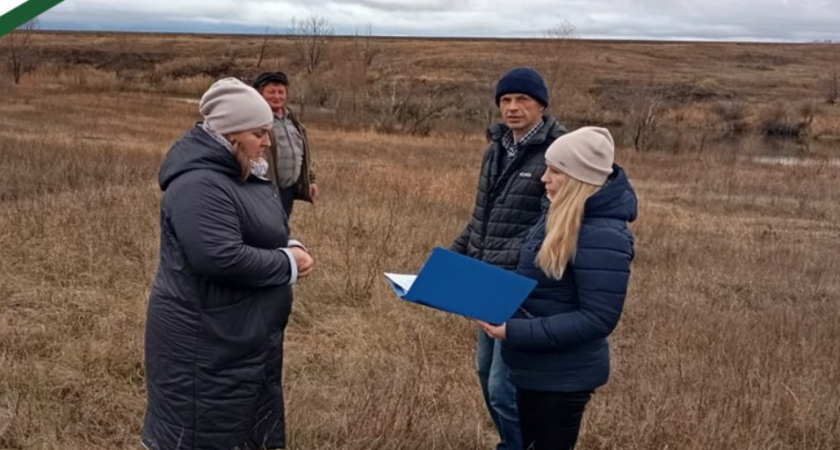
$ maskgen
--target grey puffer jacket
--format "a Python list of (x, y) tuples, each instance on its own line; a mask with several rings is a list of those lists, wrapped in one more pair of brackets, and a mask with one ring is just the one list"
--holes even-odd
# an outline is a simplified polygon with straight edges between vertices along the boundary
[(176, 142), (168, 153), (160, 171), (160, 186), (164, 193), (161, 206), (160, 262), (148, 304), (145, 351), (148, 403), (144, 421), (143, 444), (151, 450), (241, 450), (285, 447), (285, 428), (281, 376), (283, 334), (292, 306), (291, 284), (296, 276), (296, 268), (281, 248), (288, 246), (286, 219), (275, 188), (270, 182), (251, 176), (243, 183), (235, 157), (197, 125)]
[(482, 161), (474, 212), (470, 220), (451, 248), (457, 252), (509, 270), (515, 269), (518, 263), (520, 246), (527, 232), (540, 218), (545, 197), (545, 189), (541, 179), (545, 170), (545, 151), (555, 139), (566, 133), (566, 129), (551, 116), (543, 116), (544, 125), (520, 150), (514, 160), (504, 172), (500, 171), (500, 162), (507, 152), (500, 141), (509, 128), (503, 124), (496, 124), (487, 131), (491, 142)]

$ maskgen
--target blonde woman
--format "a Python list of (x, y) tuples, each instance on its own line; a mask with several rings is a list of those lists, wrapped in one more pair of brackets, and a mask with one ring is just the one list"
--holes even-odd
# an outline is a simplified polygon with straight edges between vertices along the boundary
[(607, 382), (610, 368), (608, 339), (621, 317), (634, 254), (632, 234), (627, 225), (637, 217), (637, 198), (623, 169), (613, 163), (614, 145), (609, 131), (603, 128), (585, 127), (558, 138), (547, 150), (545, 155), (547, 170), (542, 178), (551, 205), (530, 232), (521, 250), (517, 272), (537, 280), (538, 286), (511, 320), (499, 326), (479, 323), (489, 336), (503, 341), (502, 356), (510, 371), (510, 377), (517, 390), (517, 404), (525, 450), (570, 450), (575, 446), (585, 408), (594, 390)]

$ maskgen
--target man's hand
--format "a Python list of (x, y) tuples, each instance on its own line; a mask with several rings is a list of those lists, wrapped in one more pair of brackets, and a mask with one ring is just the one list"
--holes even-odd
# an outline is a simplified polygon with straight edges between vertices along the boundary
[(314, 259), (303, 249), (299, 247), (292, 247), (288, 250), (294, 255), (297, 265), (298, 269), (298, 277), (301, 278), (307, 277), (312, 271), (314, 267)]
[(489, 324), (489, 323), (482, 321), (476, 321), (480, 328), (482, 328), (489, 338), (502, 340), (506, 339), (506, 322), (498, 326)]
[(312, 183), (309, 186), (310, 197), (311, 197), (313, 201), (315, 200), (318, 195), (319, 191), (318, 187), (316, 184)]

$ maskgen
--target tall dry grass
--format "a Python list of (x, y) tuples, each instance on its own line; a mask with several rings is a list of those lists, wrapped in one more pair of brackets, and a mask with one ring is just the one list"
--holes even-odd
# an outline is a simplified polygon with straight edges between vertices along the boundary
[[(833, 450), (840, 448), (840, 329), (836, 319), (840, 289), (840, 172), (829, 165), (762, 165), (729, 153), (638, 154), (622, 148), (617, 155), (637, 187), (642, 208), (635, 229), (638, 248), (625, 315), (613, 339), (613, 378), (596, 394), (586, 417), (580, 449), (644, 449)], [(142, 342), (146, 298), (157, 263), (159, 193), (155, 182), (163, 150), (196, 119), (195, 107), (166, 95), (119, 91), (93, 92), (69, 88), (44, 77), (15, 88), (5, 85), (0, 115), (0, 449), (52, 450), (137, 448), (144, 401)], [(308, 244), (317, 260), (317, 273), (297, 286), (293, 316), (287, 336), (286, 386), (291, 449), (489, 449), (495, 441), (474, 374), (475, 327), (469, 321), (398, 301), (381, 276), (383, 271), (416, 271), (434, 245), (448, 245), (470, 213), (483, 141), (480, 135), (416, 138), (314, 127), (310, 128), (323, 198), (314, 206), (298, 204), (292, 233)]]

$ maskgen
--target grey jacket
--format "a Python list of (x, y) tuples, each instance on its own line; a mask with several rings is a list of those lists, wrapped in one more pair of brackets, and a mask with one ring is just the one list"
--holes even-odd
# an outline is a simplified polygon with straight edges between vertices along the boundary
[(544, 125), (520, 150), (512, 163), (502, 172), (500, 168), (500, 160), (506, 152), (500, 140), (508, 130), (507, 125), (497, 124), (488, 129), (489, 146), (482, 161), (474, 211), (472, 217), (451, 247), (454, 251), (509, 270), (516, 269), (521, 244), (528, 231), (538, 220), (541, 215), (545, 192), (541, 178), (545, 170), (544, 154), (547, 148), (555, 139), (565, 133), (566, 129), (551, 116), (543, 116)]
[[(301, 172), (296, 182), (293, 186), (295, 199), (313, 203), (309, 188), (311, 183), (315, 183), (316, 179), (315, 174), (312, 170), (311, 165), (311, 161), (310, 150), (306, 128), (297, 118), (291, 110), (287, 109), (286, 113), (293, 124), (300, 133), (303, 141), (303, 159), (301, 168)], [(270, 148), (265, 151), (266, 159), (269, 164), (268, 175), (272, 182), (277, 183), (276, 174), (276, 169), (277, 141), (273, 131), (270, 135), (271, 144)]]
[(293, 304), (290, 283), (297, 274), (288, 257), (279, 249), (288, 246), (285, 216), (274, 185), (252, 176), (243, 182), (233, 155), (196, 125), (171, 147), (160, 170), (160, 186), (163, 192), (160, 221), (160, 262), (149, 299), (146, 329), (145, 354), (148, 403), (144, 421), (143, 442), (150, 450), (217, 450), (279, 448), (285, 447), (285, 424), (281, 385), (282, 337)]

